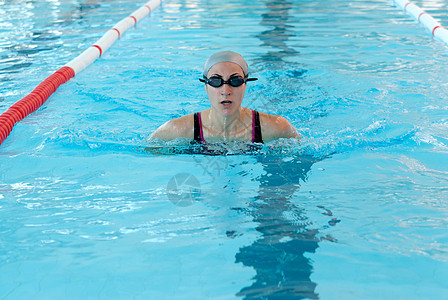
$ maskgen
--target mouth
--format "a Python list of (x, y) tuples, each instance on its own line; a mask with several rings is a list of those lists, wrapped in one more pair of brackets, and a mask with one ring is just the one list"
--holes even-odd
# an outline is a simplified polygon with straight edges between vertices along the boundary
[(228, 100), (225, 100), (220, 102), (222, 105), (228, 105), (232, 104), (232, 101)]

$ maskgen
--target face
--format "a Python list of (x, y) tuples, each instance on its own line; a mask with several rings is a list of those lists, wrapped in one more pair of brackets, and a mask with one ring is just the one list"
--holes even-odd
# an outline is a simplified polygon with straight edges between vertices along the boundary
[[(206, 91), (212, 107), (212, 109), (223, 115), (231, 115), (240, 109), (246, 89), (246, 85), (245, 83), (238, 87), (233, 87), (227, 83), (219, 87), (213, 87), (207, 84), (205, 86)], [(232, 77), (238, 76), (243, 78), (245, 77), (243, 71), (239, 65), (229, 62), (224, 62), (213, 65), (208, 72), (207, 78), (214, 77), (219, 77), (226, 81), (227, 81)]]

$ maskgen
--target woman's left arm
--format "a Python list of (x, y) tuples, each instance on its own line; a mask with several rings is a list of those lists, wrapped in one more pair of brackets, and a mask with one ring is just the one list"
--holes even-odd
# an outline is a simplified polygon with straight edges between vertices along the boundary
[(281, 116), (267, 114), (263, 114), (260, 119), (261, 121), (262, 132), (263, 140), (267, 141), (282, 138), (295, 138), (300, 139), (301, 137), (294, 126), (285, 118)]

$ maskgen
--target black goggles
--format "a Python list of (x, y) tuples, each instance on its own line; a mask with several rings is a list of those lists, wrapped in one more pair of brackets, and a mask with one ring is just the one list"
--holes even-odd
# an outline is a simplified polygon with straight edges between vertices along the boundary
[(199, 79), (202, 82), (216, 88), (220, 87), (224, 84), (228, 84), (233, 87), (238, 87), (247, 82), (248, 81), (255, 81), (258, 79), (256, 78), (245, 78), (238, 76), (232, 77), (227, 81), (224, 80), (220, 77), (215, 77), (214, 75), (214, 77)]

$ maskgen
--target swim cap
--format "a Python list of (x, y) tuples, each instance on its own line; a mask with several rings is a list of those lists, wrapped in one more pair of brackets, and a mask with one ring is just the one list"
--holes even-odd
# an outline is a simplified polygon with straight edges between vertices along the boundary
[(220, 51), (210, 56), (206, 62), (204, 68), (203, 76), (206, 77), (209, 71), (212, 66), (218, 63), (225, 62), (230, 62), (234, 63), (238, 65), (242, 68), (243, 72), (246, 77), (248, 76), (248, 67), (246, 62), (243, 57), (239, 54), (235, 52), (231, 51)]

